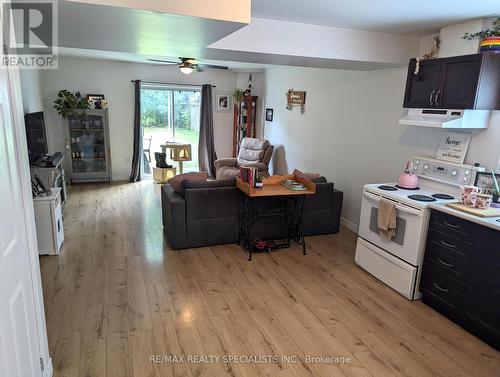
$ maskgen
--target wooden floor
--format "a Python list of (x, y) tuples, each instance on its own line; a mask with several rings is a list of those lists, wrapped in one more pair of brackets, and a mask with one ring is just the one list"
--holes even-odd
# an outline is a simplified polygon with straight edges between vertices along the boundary
[[(162, 232), (159, 186), (147, 181), (139, 184), (74, 185), (65, 209), (65, 244), (63, 254), (58, 257), (42, 257), (41, 261), (49, 341), (56, 377), (127, 376), (275, 376), (283, 377), (316, 376), (500, 376), (500, 354), (420, 302), (409, 302), (353, 264), (355, 234), (343, 228), (340, 234), (307, 238), (308, 255), (303, 257), (297, 247), (266, 254), (256, 254), (250, 263), (237, 245), (230, 245), (175, 251), (167, 248)], [(320, 363), (310, 360), (309, 356), (334, 356), (340, 359)], [(209, 361), (211, 355), (213, 362), (196, 362), (192, 357), (204, 357)], [(159, 355), (158, 363), (151, 362), (151, 356)], [(237, 362), (228, 362), (228, 356), (238, 357)]]

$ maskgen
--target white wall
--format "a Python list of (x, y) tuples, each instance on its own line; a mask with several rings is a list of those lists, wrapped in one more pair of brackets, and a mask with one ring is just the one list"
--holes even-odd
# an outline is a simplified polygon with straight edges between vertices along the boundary
[[(265, 107), (274, 108), (274, 121), (265, 123), (265, 136), (277, 147), (273, 160), (273, 169), (278, 173), (291, 172), (295, 168), (309, 172), (319, 172), (335, 183), (335, 187), (344, 192), (343, 219), (358, 225), (361, 202), (362, 186), (367, 183), (394, 182), (410, 157), (419, 154), (434, 157), (437, 151), (442, 130), (417, 127), (405, 127), (397, 124), (404, 112), (402, 104), (407, 68), (362, 72), (307, 68), (275, 67), (266, 70)], [(489, 129), (474, 134), (465, 163), (480, 162), (488, 167), (495, 168), (500, 151), (500, 111), (495, 111)], [(286, 102), (285, 93), (290, 88), (307, 91), (305, 113), (301, 114), (298, 107), (290, 111), (285, 109)]]
[(20, 75), (21, 87), (24, 113), (29, 113), (34, 112), (43, 111), (43, 103), (41, 83), (41, 71), (37, 69), (20, 69)]
[[(63, 151), (65, 135), (64, 130), (66, 123), (52, 108), (54, 100), (59, 90), (66, 89), (73, 91), (79, 90), (84, 95), (88, 93), (95, 93), (104, 94), (109, 103), (109, 109), (111, 152), (113, 175), (113, 180), (123, 180), (129, 178), (132, 156), (134, 105), (134, 90), (130, 79), (137, 79), (177, 83), (202, 84), (208, 83), (216, 85), (216, 91), (227, 91), (232, 92), (236, 84), (236, 73), (232, 72), (211, 70), (192, 74), (187, 76), (180, 73), (177, 67), (157, 66), (147, 64), (69, 57), (60, 57), (59, 70), (47, 70), (42, 73), (42, 92), (45, 110), (50, 152)], [(219, 156), (231, 156), (232, 138), (232, 113), (214, 112), (214, 126), (216, 151)]]

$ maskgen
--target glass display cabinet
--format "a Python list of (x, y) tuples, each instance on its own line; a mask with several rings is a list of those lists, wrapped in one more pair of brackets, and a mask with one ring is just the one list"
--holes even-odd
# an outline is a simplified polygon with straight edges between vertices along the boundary
[(107, 181), (111, 182), (111, 162), (110, 153), (108, 113), (106, 108), (102, 110), (87, 110), (85, 115), (81, 116), (73, 116), (68, 118), (68, 124), (66, 142), (67, 157), (70, 162), (70, 176), (71, 182), (92, 182)]

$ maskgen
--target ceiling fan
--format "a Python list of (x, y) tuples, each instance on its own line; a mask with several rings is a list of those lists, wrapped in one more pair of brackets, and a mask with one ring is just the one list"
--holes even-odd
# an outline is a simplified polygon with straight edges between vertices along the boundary
[(179, 62), (157, 59), (146, 59), (151, 62), (164, 63), (161, 65), (177, 65), (182, 73), (187, 75), (192, 73), (194, 69), (198, 72), (203, 71), (204, 68), (213, 69), (217, 69), (226, 70), (229, 68), (226, 66), (215, 65), (205, 64), (201, 64), (196, 61), (196, 59), (192, 58), (179, 57)]

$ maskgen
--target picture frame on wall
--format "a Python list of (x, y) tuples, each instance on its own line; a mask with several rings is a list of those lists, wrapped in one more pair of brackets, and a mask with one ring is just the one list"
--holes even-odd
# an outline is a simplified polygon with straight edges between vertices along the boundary
[(230, 112), (232, 108), (232, 93), (228, 92), (216, 92), (216, 99), (215, 103), (217, 112)]
[(271, 122), (273, 121), (273, 109), (271, 108), (266, 108), (266, 113), (265, 117), (266, 121)]

